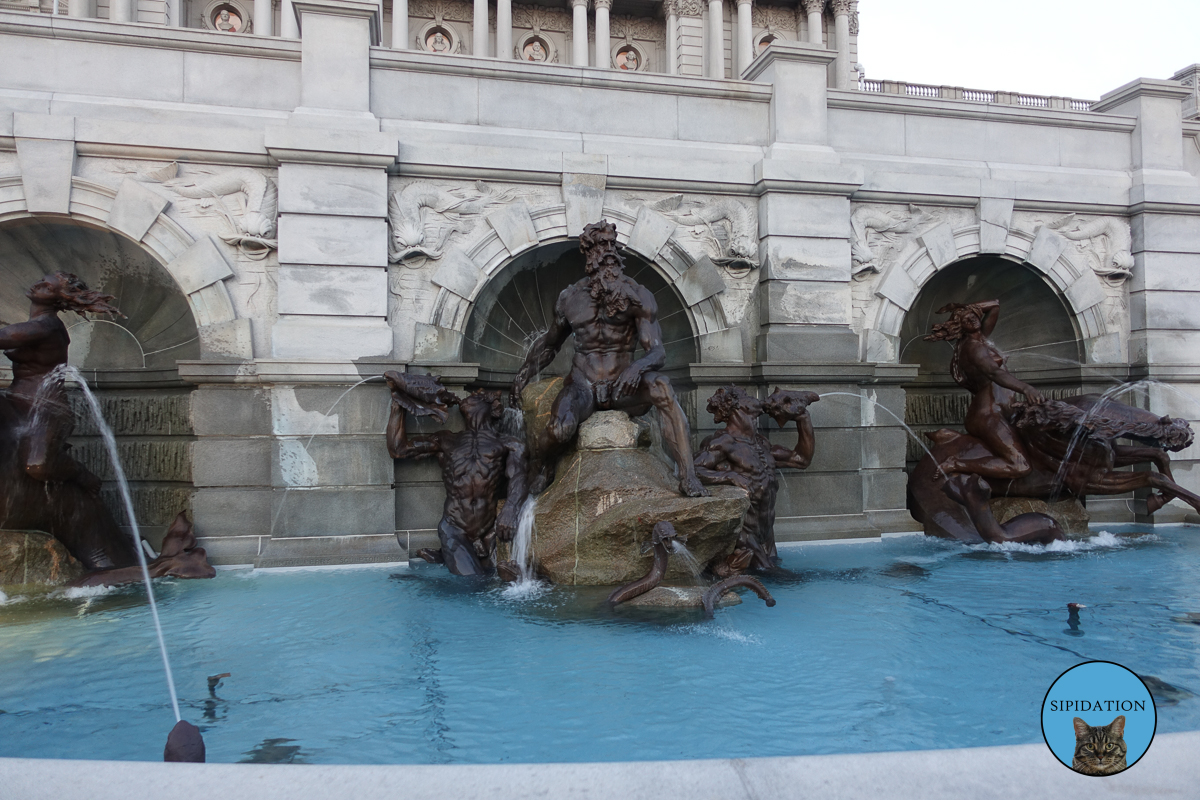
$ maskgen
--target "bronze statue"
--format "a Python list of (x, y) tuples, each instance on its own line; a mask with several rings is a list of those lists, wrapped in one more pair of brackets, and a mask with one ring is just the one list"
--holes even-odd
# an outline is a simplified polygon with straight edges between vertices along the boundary
[[(999, 318), (999, 303), (995, 300), (971, 304), (951, 303), (938, 311), (952, 314), (948, 321), (935, 325), (927, 340), (954, 343), (951, 370), (954, 380), (973, 394), (965, 421), (966, 435), (944, 429), (929, 434), (932, 454), (923, 458), (909, 479), (910, 508), (929, 534), (970, 542), (993, 541), (1047, 542), (1065, 537), (1053, 519), (1043, 513), (1024, 514), (1002, 525), (992, 515), (988, 501), (991, 496), (1054, 499), (1061, 494), (1083, 497), (1089, 494), (1119, 494), (1146, 487), (1158, 491), (1146, 501), (1151, 514), (1169, 499), (1180, 498), (1200, 511), (1200, 498), (1173, 482), (1165, 450), (1176, 451), (1191, 445), (1192, 433), (1186, 421), (1162, 417), (1101, 397), (1086, 395), (1059, 400), (1048, 399), (1007, 371), (1003, 354), (988, 339)], [(1119, 472), (1117, 467), (1152, 462), (1161, 471)], [(1139, 446), (1116, 444), (1120, 438), (1137, 440)], [(1025, 402), (1017, 400), (1014, 393), (1024, 394)]]
[[(665, 364), (665, 351), (657, 318), (657, 305), (651, 292), (625, 275), (617, 245), (615, 224), (604, 221), (586, 226), (579, 241), (587, 276), (563, 291), (558, 297), (551, 326), (533, 344), (512, 385), (511, 404), (519, 409), (521, 392), (534, 376), (549, 364), (572, 333), (576, 337), (572, 366), (552, 407), (551, 420), (537, 441), (531, 444), (531, 493), (539, 493), (553, 481), (555, 459), (574, 437), (579, 426), (597, 410), (619, 409), (636, 418), (656, 406), (662, 415), (665, 444), (679, 471), (681, 493), (692, 498), (708, 495), (697, 478), (692, 464), (689, 425), (667, 377), (658, 371)], [(635, 361), (634, 352), (639, 345), (646, 353)]]
[[(193, 527), (185, 512), (180, 512), (166, 533), (160, 547), (159, 555), (147, 564), (147, 570), (150, 577), (174, 577), (188, 579), (209, 579), (215, 577), (217, 570), (208, 563), (205, 549), (198, 546)], [(111, 586), (140, 582), (144, 579), (140, 565), (91, 572), (72, 582), (72, 586)]]
[[(455, 575), (486, 575), (496, 570), (496, 540), (512, 541), (522, 505), (527, 497), (527, 467), (524, 442), (499, 434), (492, 425), (504, 414), (499, 392), (478, 390), (461, 399), (447, 390), (433, 376), (409, 375), (390, 371), (383, 375), (393, 394), (387, 433), (388, 451), (394, 459), (437, 457), (442, 469), (446, 498), (438, 532), (441, 550), (422, 550), (417, 556), (444, 564)], [(409, 437), (406, 430), (406, 415), (431, 416), (444, 423), (449, 405), (458, 405), (465, 423), (465, 430), (458, 433), (447, 430)], [(497, 514), (498, 496), (507, 479), (507, 502)]]
[(702, 605), (706, 618), (713, 618), (715, 605), (724, 594), (735, 586), (739, 586), (751, 589), (763, 600), (768, 607), (774, 607), (777, 602), (762, 583), (755, 577), (744, 575), (736, 575), (721, 580), (707, 588), (702, 596)]
[(0, 527), (39, 530), (52, 534), (89, 571), (132, 566), (138, 564), (133, 538), (121, 531), (99, 498), (101, 480), (70, 456), (68, 439), (75, 426), (60, 368), (67, 363), (69, 335), (57, 312), (68, 310), (78, 313), (120, 313), (109, 303), (115, 298), (90, 289), (77, 276), (60, 271), (43, 277), (25, 293), (31, 302), (29, 321), (4, 326), (0, 331), (0, 346), (13, 365), (13, 383), (0, 396), (0, 506), (4, 511)]
[[(812, 461), (816, 440), (807, 407), (820, 399), (814, 392), (776, 390), (764, 403), (736, 386), (719, 388), (708, 402), (707, 408), (716, 422), (725, 424), (725, 428), (706, 438), (701, 444), (695, 457), (696, 474), (706, 484), (727, 484), (737, 486), (749, 493), (751, 505), (744, 516), (737, 549), (723, 564), (714, 565), (713, 569), (719, 576), (752, 567), (763, 571), (775, 568), (777, 555), (774, 533), (775, 507), (779, 483), (778, 470), (782, 468), (806, 469)], [(782, 428), (792, 419), (797, 422), (798, 438), (794, 449), (772, 444), (758, 429), (758, 419), (764, 412), (776, 419)]]
[[(679, 536), (670, 521), (660, 521), (653, 526), (650, 545), (653, 555), (652, 565), (647, 574), (636, 580), (614, 590), (608, 597), (608, 603), (612, 606), (631, 600), (654, 589), (661, 583), (666, 574), (670, 554), (675, 542), (686, 542), (686, 536)], [(647, 551), (643, 549), (643, 554)]]

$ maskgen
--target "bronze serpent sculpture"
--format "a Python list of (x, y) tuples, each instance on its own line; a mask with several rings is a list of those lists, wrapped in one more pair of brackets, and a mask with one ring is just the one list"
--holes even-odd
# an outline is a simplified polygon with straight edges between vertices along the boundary
[(650, 569), (644, 576), (613, 591), (608, 598), (609, 606), (615, 606), (644, 594), (658, 586), (666, 574), (669, 557), (668, 547), (677, 541), (682, 542), (687, 539), (678, 535), (670, 521), (660, 521), (652, 528), (651, 547), (653, 554), (653, 561)]
[(740, 586), (752, 589), (769, 607), (776, 606), (776, 601), (762, 583), (757, 578), (746, 575), (736, 575), (717, 582), (708, 588), (702, 596), (702, 602), (706, 618), (713, 618), (715, 605), (719, 598), (723, 596), (725, 592), (736, 586)]

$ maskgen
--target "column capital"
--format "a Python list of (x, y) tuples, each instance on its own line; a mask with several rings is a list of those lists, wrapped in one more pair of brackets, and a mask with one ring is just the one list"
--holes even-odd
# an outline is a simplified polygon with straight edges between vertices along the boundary
[(675, 10), (679, 16), (698, 17), (702, 15), (706, 3), (702, 0), (675, 0)]
[(754, 0), (736, 0), (736, 4), (739, 6), (744, 5), (752, 5), (754, 2)]
[(612, 5), (612, 0), (594, 0), (594, 6), (597, 10), (602, 9), (606, 10), (610, 10)]
[(571, 0), (571, 7), (573, 8), (581, 6), (585, 8), (589, 5), (589, 0)]
[(819, 14), (823, 14), (826, 0), (800, 0), (806, 15)]
[(854, 0), (830, 0), (835, 16), (848, 16), (853, 12)]

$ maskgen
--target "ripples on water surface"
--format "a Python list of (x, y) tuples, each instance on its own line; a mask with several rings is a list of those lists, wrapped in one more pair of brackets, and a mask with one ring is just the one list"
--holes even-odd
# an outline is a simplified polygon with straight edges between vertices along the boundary
[[(1159, 731), (1200, 730), (1200, 667), (1200, 626), (1172, 620), (1200, 610), (1200, 529), (1164, 528), (1141, 538), (1103, 535), (1084, 545), (973, 547), (913, 536), (869, 544), (786, 548), (782, 553), (792, 578), (765, 580), (779, 604), (769, 609), (751, 594), (707, 622), (697, 612), (609, 611), (603, 601), (611, 588), (553, 588), (513, 600), (498, 584), (451, 578), (441, 567), (294, 572), (222, 571), (214, 581), (159, 581), (160, 605), (184, 715), (203, 729), (210, 761), (342, 763), (478, 763), (739, 757), (997, 745), (1040, 741), (1039, 712), (1046, 689), (1063, 670), (1086, 659), (1112, 660), (1185, 690), (1159, 709)], [(84, 590), (40, 599), (10, 597), (0, 610), (0, 756), (159, 760), (172, 719), (144, 590)], [(1067, 628), (1066, 602), (1085, 603), (1078, 632)], [(210, 698), (206, 677), (232, 672)]]

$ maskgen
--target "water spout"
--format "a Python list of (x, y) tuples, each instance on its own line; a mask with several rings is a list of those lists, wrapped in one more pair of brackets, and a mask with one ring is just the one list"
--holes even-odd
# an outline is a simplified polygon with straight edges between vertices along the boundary
[(881, 403), (863, 395), (847, 392), (832, 391), (823, 393), (819, 397), (836, 396), (847, 396), (871, 403), (875, 407), (884, 411), (906, 430), (909, 436), (921, 447), (934, 463), (938, 473), (944, 478), (949, 478), (943, 471), (929, 448), (901, 418)]
[(60, 368), (63, 375), (72, 378), (80, 387), (105, 445), (118, 485), (120, 494), (129, 522), (147, 594), (165, 673), (173, 711), (177, 724), (181, 721), (179, 706), (175, 685), (159, 617), (151, 580), (127, 480), (120, 462), (113, 432), (104, 419), (97, 399), (84, 379), (77, 369), (64, 365), (48, 374), (46, 380), (50, 380)]
[(695, 556), (686, 546), (683, 542), (677, 539), (672, 539), (671, 544), (673, 554), (679, 557), (683, 564), (688, 568), (696, 583), (700, 583), (703, 567)]
[(517, 531), (513, 539), (511, 555), (518, 568), (519, 579), (505, 588), (503, 595), (506, 599), (528, 599), (539, 594), (544, 587), (536, 577), (534, 561), (533, 532), (537, 501), (536, 496), (529, 495), (522, 506), (518, 521)]

